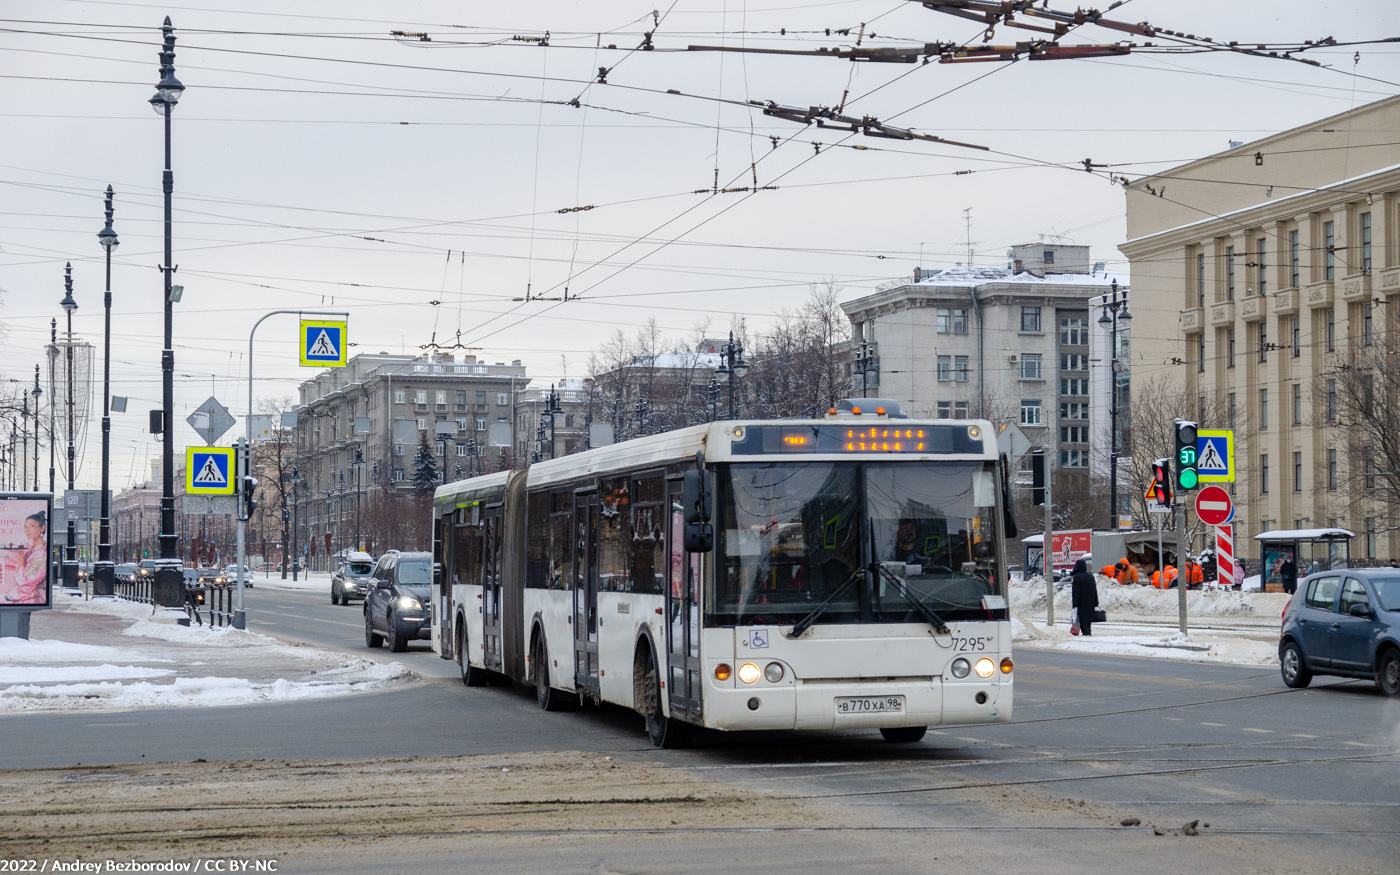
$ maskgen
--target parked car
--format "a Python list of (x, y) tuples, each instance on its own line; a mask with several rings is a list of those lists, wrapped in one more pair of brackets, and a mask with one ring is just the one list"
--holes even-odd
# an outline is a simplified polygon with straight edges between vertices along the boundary
[(375, 566), (373, 557), (367, 553), (356, 551), (349, 553), (343, 563), (333, 575), (331, 583), (331, 604), (348, 604), (353, 600), (364, 600), (373, 585), (373, 573)]
[(380, 558), (372, 573), (373, 585), (364, 603), (365, 637), (367, 647), (379, 647), (387, 636), (391, 651), (403, 653), (409, 640), (430, 638), (431, 622), (429, 609), (432, 557), (429, 552), (406, 552), (390, 551)]
[(1310, 574), (1299, 586), (1284, 612), (1279, 649), (1282, 676), (1287, 687), (1306, 688), (1315, 674), (1374, 680), (1385, 696), (1400, 696), (1400, 571), (1385, 569), (1337, 569)]
[[(239, 565), (235, 564), (230, 564), (224, 570), (223, 574), (227, 581), (232, 582), (237, 581)], [(253, 586), (252, 575), (251, 569), (245, 565), (243, 569), (244, 584), (245, 588)]]

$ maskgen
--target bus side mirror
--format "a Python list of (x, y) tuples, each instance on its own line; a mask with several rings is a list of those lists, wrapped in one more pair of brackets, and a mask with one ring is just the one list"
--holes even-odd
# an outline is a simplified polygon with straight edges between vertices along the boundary
[(709, 491), (705, 488), (704, 473), (700, 470), (688, 470), (683, 473), (682, 494), (684, 520), (687, 525), (686, 534), (687, 546), (690, 540), (690, 529), (692, 524), (707, 523), (711, 520)]
[(696, 522), (686, 524), (684, 528), (684, 550), (689, 553), (706, 553), (713, 549), (714, 541), (713, 527), (708, 523)]

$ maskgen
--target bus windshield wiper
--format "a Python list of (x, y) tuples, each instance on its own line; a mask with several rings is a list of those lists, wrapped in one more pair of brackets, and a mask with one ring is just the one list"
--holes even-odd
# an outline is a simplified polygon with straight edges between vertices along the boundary
[(887, 580), (895, 585), (905, 597), (933, 628), (936, 633), (942, 635), (950, 634), (949, 627), (910, 590), (907, 584), (877, 562), (872, 564)]
[(853, 572), (841, 583), (818, 605), (807, 615), (795, 624), (789, 637), (798, 638), (807, 631), (824, 611), (839, 597), (863, 574), (863, 570), (858, 569)]

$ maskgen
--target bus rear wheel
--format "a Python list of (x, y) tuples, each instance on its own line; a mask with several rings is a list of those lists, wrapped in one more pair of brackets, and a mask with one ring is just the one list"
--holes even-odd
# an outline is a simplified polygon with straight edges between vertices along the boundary
[(916, 743), (923, 739), (927, 731), (927, 726), (913, 726), (911, 727), (883, 728), (880, 731), (885, 741), (891, 743)]

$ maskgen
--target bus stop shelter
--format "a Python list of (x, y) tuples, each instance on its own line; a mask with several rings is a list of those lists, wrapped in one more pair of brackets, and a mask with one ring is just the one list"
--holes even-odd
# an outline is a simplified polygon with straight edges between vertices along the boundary
[(1317, 571), (1350, 567), (1350, 542), (1355, 536), (1353, 532), (1338, 528), (1275, 530), (1263, 532), (1255, 536), (1260, 548), (1262, 589), (1267, 592), (1285, 592), (1284, 577), (1289, 562), (1293, 564), (1295, 580)]

